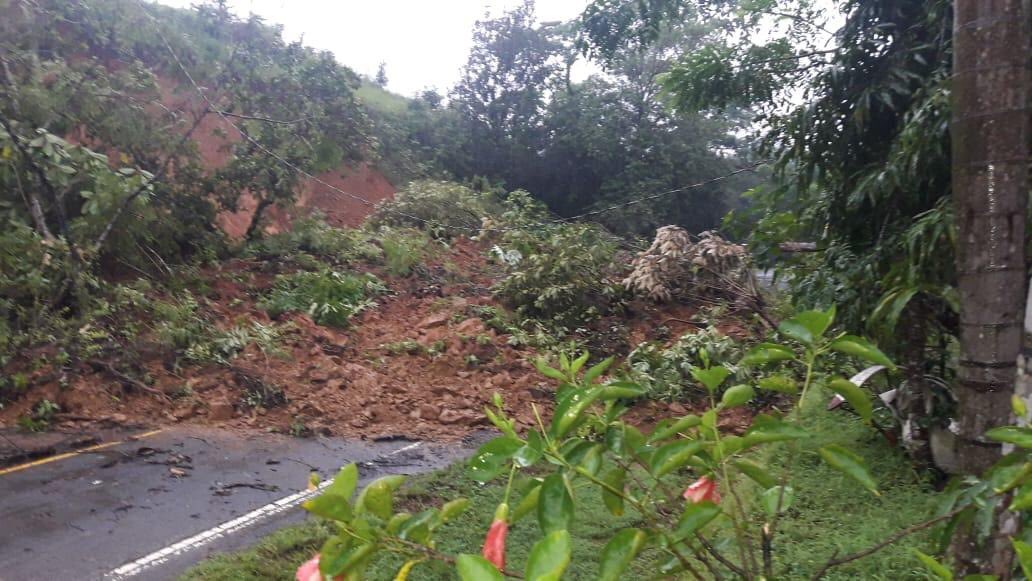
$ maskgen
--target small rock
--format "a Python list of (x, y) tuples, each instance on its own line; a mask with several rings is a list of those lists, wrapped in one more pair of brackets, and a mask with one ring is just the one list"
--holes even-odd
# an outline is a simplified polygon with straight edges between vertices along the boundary
[(314, 383), (325, 383), (330, 379), (329, 374), (327, 371), (321, 369), (317, 369), (310, 372), (309, 376), (309, 380)]
[(435, 420), (441, 415), (441, 411), (437, 407), (429, 403), (425, 403), (420, 406), (418, 411), (419, 415), (418, 417), (430, 420)]
[(679, 415), (683, 415), (687, 413), (687, 408), (681, 404), (677, 403), (671, 403), (669, 406), (669, 410), (673, 413)]
[(427, 329), (440, 326), (446, 324), (450, 317), (447, 312), (441, 312), (439, 313), (431, 314), (420, 322), (417, 326), (421, 329)]
[(209, 419), (213, 421), (224, 421), (233, 418), (236, 410), (230, 401), (222, 400), (220, 401), (216, 401), (210, 404), (208, 415)]
[(110, 416), (110, 420), (115, 423), (122, 424), (128, 422), (128, 415), (117, 413)]
[(463, 415), (458, 412), (454, 410), (449, 409), (443, 411), (438, 418), (438, 421), (445, 424), (453, 424), (458, 422), (463, 419)]

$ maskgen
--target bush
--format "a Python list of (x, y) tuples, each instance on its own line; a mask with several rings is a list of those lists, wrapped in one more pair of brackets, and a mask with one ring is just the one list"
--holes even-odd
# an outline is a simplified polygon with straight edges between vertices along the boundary
[[(704, 330), (683, 335), (667, 348), (655, 343), (644, 343), (632, 351), (628, 357), (629, 378), (644, 388), (650, 397), (673, 401), (687, 399), (689, 395), (705, 395), (702, 391), (694, 387), (691, 371), (708, 367), (713, 361), (737, 361), (742, 355), (741, 346), (731, 338), (722, 334), (713, 327), (709, 327)], [(745, 371), (731, 364), (724, 365), (741, 379)]]
[(277, 317), (284, 313), (292, 311), (307, 312), (317, 324), (341, 327), (346, 326), (350, 317), (375, 304), (367, 295), (384, 292), (386, 288), (380, 280), (370, 274), (358, 275), (330, 270), (325, 270), (318, 272), (302, 272), (279, 276), (271, 295), (260, 302), (260, 307), (266, 310), (270, 316)]
[[(481, 226), (483, 219), (501, 210), (500, 202), (494, 194), (477, 192), (465, 186), (450, 182), (423, 180), (413, 182), (396, 194), (394, 199), (381, 203), (367, 220), (367, 224), (374, 229), (384, 226), (404, 226), (422, 229), (435, 238), (449, 238), (462, 234), (473, 236)], [(465, 231), (444, 227), (447, 225), (470, 229)]]
[(617, 246), (603, 230), (590, 225), (576, 224), (550, 227), (539, 231), (515, 231), (505, 234), (503, 252), (512, 248), (519, 251), (519, 259), (507, 263), (508, 275), (495, 286), (495, 293), (521, 316), (539, 319), (557, 329), (576, 326), (596, 318), (610, 310), (621, 291), (609, 279)]
[(290, 231), (266, 237), (250, 244), (244, 253), (253, 257), (264, 259), (295, 257), (302, 254), (309, 254), (333, 264), (347, 264), (355, 262), (366, 262), (378, 260), (382, 255), (381, 249), (374, 243), (373, 236), (367, 231), (359, 229), (337, 228), (326, 223), (322, 214), (317, 211), (308, 216), (295, 221)]
[(379, 242), (383, 252), (384, 262), (388, 273), (395, 276), (406, 276), (410, 274), (415, 266), (424, 260), (430, 240), (421, 231), (408, 228), (403, 229), (383, 228), (379, 231)]

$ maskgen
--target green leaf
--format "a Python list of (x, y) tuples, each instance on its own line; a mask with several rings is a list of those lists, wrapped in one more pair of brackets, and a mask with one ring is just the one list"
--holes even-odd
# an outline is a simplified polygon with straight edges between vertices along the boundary
[(777, 485), (777, 481), (765, 468), (750, 460), (744, 459), (739, 459), (732, 462), (732, 465), (745, 475), (754, 481), (762, 487), (766, 489)]
[(537, 508), (539, 502), (541, 490), (541, 485), (537, 484), (530, 489), (522, 498), (520, 502), (513, 511), (510, 518), (513, 524)]
[(574, 504), (572, 494), (567, 481), (563, 474), (557, 472), (548, 476), (541, 485), (540, 494), (537, 509), (538, 519), (541, 530), (546, 533), (568, 529), (573, 519), (574, 511)]
[(490, 441), (481, 446), (473, 457), (468, 461), (468, 467), (472, 478), (480, 482), (486, 482), (498, 476), (505, 468), (508, 462), (524, 445), (520, 440), (505, 436), (501, 436)]
[(757, 383), (759, 388), (770, 391), (789, 394), (793, 394), (797, 393), (799, 389), (798, 382), (792, 377), (785, 375), (774, 375), (759, 379)]
[(324, 563), (320, 552), (320, 573), (326, 576), (334, 577), (343, 573), (358, 571), (365, 567), (368, 562), (375, 553), (377, 549), (377, 545), (373, 544), (361, 544), (354, 548), (348, 552), (342, 554), (337, 558)]
[(581, 381), (586, 385), (589, 385), (596, 379), (602, 375), (611, 365), (614, 361), (614, 357), (611, 356), (591, 367), (586, 371)]
[(778, 328), (780, 332), (789, 337), (806, 345), (811, 345), (817, 338), (821, 337), (830, 326), (835, 316), (835, 309), (834, 305), (826, 311), (811, 310), (800, 313), (794, 317), (782, 322)]
[[(789, 509), (794, 499), (794, 489), (789, 486), (783, 486), (778, 485), (767, 489), (761, 496), (761, 502), (764, 509), (768, 516), (772, 518), (777, 514), (783, 513)], [(781, 504), (779, 511), (778, 509), (779, 499)], [(785, 491), (782, 495), (782, 489)]]
[(752, 400), (755, 395), (753, 388), (746, 384), (739, 384), (727, 389), (722, 396), (720, 404), (723, 409), (731, 408), (743, 405)]
[(406, 540), (421, 544), (425, 544), (429, 540), (431, 528), (434, 522), (439, 520), (439, 512), (435, 509), (429, 509), (420, 512), (408, 519), (399, 527), (398, 536), (401, 540)]
[(758, 444), (807, 438), (811, 435), (805, 430), (797, 426), (786, 423), (772, 416), (765, 414), (760, 414), (754, 418), (753, 423), (744, 437), (746, 447)]
[(644, 437), (638, 429), (622, 422), (612, 424), (608, 427), (605, 436), (606, 447), (614, 454), (621, 456), (634, 451), (641, 447), (645, 441)]
[(347, 522), (351, 520), (353, 513), (348, 497), (331, 494), (326, 493), (303, 503), (303, 507), (310, 513), (320, 517), (343, 522)]
[(499, 572), (495, 566), (480, 555), (465, 554), (461, 554), (456, 557), (455, 565), (461, 581), (503, 581), (503, 575)]
[(583, 419), (582, 414), (601, 394), (601, 388), (594, 388), (570, 390), (554, 409), (551, 430), (554, 439), (562, 438), (566, 433)]
[(444, 523), (461, 514), (469, 507), (470, 501), (466, 498), (457, 498), (444, 504), (440, 509), (440, 522)]
[(828, 385), (831, 390), (843, 397), (865, 422), (870, 422), (872, 415), (872, 402), (871, 398), (867, 392), (849, 380), (842, 378), (835, 378), (830, 381)]
[(1013, 497), (1009, 510), (1014, 511), (1032, 510), (1032, 483), (1026, 483), (1017, 490)]
[(383, 519), (389, 519), (393, 511), (393, 491), (395, 487), (388, 479), (393, 477), (387, 476), (376, 480), (369, 484), (361, 493), (356, 501), (356, 512), (360, 514), (367, 512), (375, 515)]
[(656, 450), (649, 461), (655, 475), (661, 477), (688, 464), (689, 460), (702, 449), (704, 444), (702, 441), (681, 439), (667, 444)]
[(518, 449), (516, 453), (513, 455), (513, 459), (517, 465), (524, 468), (536, 464), (541, 458), (543, 454), (543, 440), (537, 431), (530, 431), (527, 436), (527, 443)]
[(570, 560), (571, 545), (568, 530), (556, 530), (549, 533), (534, 545), (529, 556), (525, 576), (528, 581), (559, 581)]
[(356, 488), (359, 474), (356, 464), (352, 463), (342, 468), (329, 486), (325, 490), (325, 494), (332, 494), (350, 499)]
[(571, 363), (570, 368), (570, 375), (576, 375), (587, 361), (590, 355), (587, 351), (580, 356)]
[(647, 440), (651, 442), (665, 439), (680, 433), (684, 432), (701, 424), (701, 420), (697, 415), (691, 414), (674, 421), (670, 420), (664, 420), (659, 423)]
[(1009, 426), (1004, 426), (991, 429), (986, 432), (985, 436), (996, 441), (1006, 443), (1010, 443), (1022, 448), (1032, 448), (1032, 428), (1027, 427)]
[(694, 378), (705, 386), (708, 391), (712, 393), (723, 383), (730, 374), (730, 372), (726, 367), (719, 366), (704, 369), (696, 368), (692, 369), (691, 373)]
[(601, 388), (600, 399), (604, 400), (623, 399), (632, 399), (644, 396), (646, 392), (643, 388), (636, 384), (628, 382), (616, 382), (605, 385)]
[(874, 345), (867, 340), (861, 337), (853, 335), (846, 335), (830, 343), (830, 348), (841, 353), (853, 356), (878, 365), (882, 365), (891, 369), (895, 368), (893, 362), (881, 351)]
[(947, 568), (932, 557), (914, 548), (914, 553), (924, 566), (928, 572), (932, 574), (937, 579), (944, 581), (953, 581), (953, 575)]
[(721, 510), (717, 505), (709, 501), (705, 501), (697, 503), (689, 503), (686, 507), (676, 526), (675, 532), (677, 539), (685, 539), (699, 531), (720, 514)]
[(740, 366), (748, 367), (759, 366), (781, 361), (790, 360), (795, 358), (794, 352), (788, 347), (774, 343), (760, 343), (748, 351), (744, 357), (739, 362)]
[(1028, 414), (1028, 408), (1024, 399), (1018, 395), (1012, 395), (1012, 410), (1015, 416), (1019, 418), (1025, 418)]
[(346, 563), (351, 545), (350, 539), (339, 536), (332, 536), (324, 542), (319, 553), (319, 568), (321, 573), (325, 575), (335, 575), (341, 571)]
[(819, 454), (830, 467), (852, 478), (874, 494), (879, 495), (876, 483), (866, 468), (862, 459), (852, 452), (838, 445), (829, 445), (819, 449)]
[(549, 367), (543, 358), (539, 358), (535, 360), (534, 364), (539, 373), (547, 377), (561, 381), (565, 381), (567, 376), (557, 369)]
[(647, 537), (643, 531), (633, 528), (628, 528), (620, 531), (609, 540), (602, 552), (600, 563), (599, 581), (617, 581), (622, 578), (623, 573), (641, 550)]
[(1021, 568), (1027, 580), (1028, 579), (1032, 579), (1032, 546), (1020, 540), (1014, 539), (1012, 537), (1012, 543)]
[(602, 452), (604, 448), (602, 444), (593, 444), (582, 457), (578, 464), (584, 471), (593, 476), (596, 476), (602, 465)]
[[(604, 504), (611, 514), (615, 516), (622, 516), (624, 513), (624, 501), (623, 497), (616, 494), (606, 487), (601, 488), (602, 499)], [(614, 466), (599, 479), (614, 490), (625, 491), (626, 470), (619, 466)]]

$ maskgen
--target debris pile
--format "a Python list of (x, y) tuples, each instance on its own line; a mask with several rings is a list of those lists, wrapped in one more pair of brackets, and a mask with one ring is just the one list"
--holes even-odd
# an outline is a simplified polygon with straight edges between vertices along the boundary
[(702, 232), (694, 243), (688, 231), (676, 226), (665, 226), (658, 229), (653, 244), (633, 261), (631, 273), (623, 282), (627, 289), (656, 301), (665, 302), (683, 294), (698, 295), (716, 295), (735, 299), (756, 294), (756, 287), (747, 250), (744, 246), (726, 241), (713, 231)]

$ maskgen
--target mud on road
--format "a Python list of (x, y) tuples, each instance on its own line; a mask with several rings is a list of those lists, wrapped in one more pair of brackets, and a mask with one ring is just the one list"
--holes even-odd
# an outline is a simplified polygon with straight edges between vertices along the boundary
[(363, 482), (385, 474), (416, 474), (440, 468), (472, 452), (472, 443), (446, 445), (402, 439), (367, 441), (321, 438), (300, 439), (272, 434), (245, 434), (213, 428), (177, 426), (138, 439), (79, 453), (0, 474), (0, 579), (22, 580), (77, 579), (173, 579), (193, 564), (212, 554), (245, 547), (286, 524), (306, 518), (300, 504), (314, 493), (305, 491), (310, 471), (318, 472), (326, 483), (345, 463), (358, 462)]

